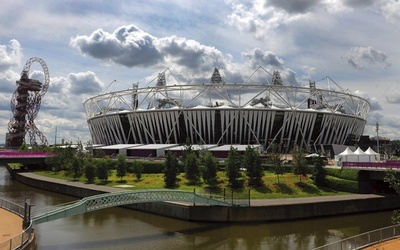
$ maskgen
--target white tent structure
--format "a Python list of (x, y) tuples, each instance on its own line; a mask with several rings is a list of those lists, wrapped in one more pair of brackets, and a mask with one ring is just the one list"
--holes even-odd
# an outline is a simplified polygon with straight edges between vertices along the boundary
[(380, 158), (378, 153), (377, 153), (369, 147), (365, 152), (369, 157), (369, 162), (379, 162)]
[(354, 150), (354, 154), (356, 154), (358, 158), (358, 162), (370, 162), (370, 156), (363, 151), (359, 146), (355, 152)]
[(342, 164), (342, 162), (356, 162), (358, 161), (358, 157), (352, 150), (347, 147), (346, 148), (343, 152), (342, 152), (335, 156), (335, 159), (336, 165), (341, 166)]

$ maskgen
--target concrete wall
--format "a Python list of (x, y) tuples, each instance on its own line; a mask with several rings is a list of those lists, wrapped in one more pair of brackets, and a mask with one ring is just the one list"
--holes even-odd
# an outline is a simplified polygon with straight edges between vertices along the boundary
[[(250, 222), (273, 221), (279, 221), (301, 219), (316, 217), (342, 215), (347, 214), (388, 210), (392, 210), (400, 208), (400, 197), (397, 195), (389, 195), (370, 198), (364, 198), (348, 200), (315, 202), (302, 203), (287, 205), (275, 205), (261, 206), (239, 207), (201, 206), (193, 206), (193, 204), (184, 204), (164, 202), (133, 204), (125, 207), (142, 211), (189, 221), (218, 222)], [(82, 198), (88, 196), (104, 193), (103, 191), (69, 186), (58, 183), (37, 180), (20, 175), (8, 167), (11, 174), (19, 181), (25, 184), (38, 188), (59, 193)]]
[(128, 206), (135, 209), (161, 215), (192, 221), (217, 222), (267, 222), (291, 220), (311, 218), (315, 217), (334, 216), (356, 213), (380, 211), (396, 209), (400, 207), (400, 198), (396, 195), (391, 196), (383, 196), (378, 198), (349, 200), (299, 204), (287, 205), (262, 206), (242, 207), (202, 206), (193, 206), (165, 203), (157, 203), (135, 204)]

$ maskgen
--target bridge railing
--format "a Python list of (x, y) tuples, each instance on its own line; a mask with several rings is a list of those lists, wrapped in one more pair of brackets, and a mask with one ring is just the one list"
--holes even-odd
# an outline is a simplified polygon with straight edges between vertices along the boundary
[[(19, 249), (27, 243), (31, 237), (33, 232), (33, 226), (32, 221), (27, 228), (21, 233), (6, 241), (2, 242), (0, 242), (0, 249), (11, 249), (9, 250)], [(0, 198), (0, 206), (1, 208), (16, 214), (20, 216), (21, 217), (23, 217), (25, 212), (25, 208), (24, 207), (6, 200)], [(21, 225), (22, 227), (22, 222)]]
[(368, 246), (370, 246), (378, 243), (396, 238), (400, 236), (400, 225), (394, 225), (378, 229), (361, 234), (351, 237), (339, 241), (333, 242), (316, 248), (313, 250), (334, 250), (355, 249), (362, 249)]
[(400, 169), (400, 161), (388, 161), (384, 162), (343, 162), (342, 164), (343, 168), (360, 168), (379, 169)]
[(6, 151), (4, 152), (0, 151), (0, 158), (40, 158), (52, 156), (55, 154), (51, 154), (44, 152), (24, 152), (10, 151)]

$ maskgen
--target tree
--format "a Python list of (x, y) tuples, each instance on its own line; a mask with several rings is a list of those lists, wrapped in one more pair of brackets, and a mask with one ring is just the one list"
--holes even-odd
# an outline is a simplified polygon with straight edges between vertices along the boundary
[(62, 147), (56, 147), (53, 152), (54, 156), (46, 158), (45, 163), (53, 170), (51, 171), (57, 172), (63, 170), (68, 170), (72, 164), (72, 161), (75, 157), (75, 153), (76, 149), (72, 148), (70, 144), (67, 144), (66, 147), (60, 148)]
[(29, 148), (27, 144), (23, 143), (19, 148), (18, 151), (21, 152), (29, 152)]
[(279, 176), (283, 174), (284, 172), (284, 168), (282, 167), (282, 163), (281, 154), (279, 148), (277, 144), (273, 143), (271, 146), (271, 151), (272, 149), (270, 160), (270, 162), (272, 165), (273, 170), (277, 177), (277, 181), (279, 185), (280, 181)]
[(133, 172), (135, 175), (138, 181), (139, 179), (140, 181), (143, 171), (143, 164), (141, 162), (135, 161), (133, 163)]
[(302, 182), (301, 176), (306, 176), (307, 172), (307, 163), (305, 157), (304, 157), (302, 148), (298, 147), (297, 147), (295, 151), (293, 151), (292, 156), (292, 162), (293, 166), (294, 174), (299, 175), (300, 179), (300, 182)]
[(192, 184), (196, 184), (198, 183), (200, 179), (201, 173), (199, 166), (199, 161), (197, 156), (195, 152), (191, 152), (187, 154), (186, 153), (185, 162), (185, 176), (189, 183)]
[(243, 168), (246, 168), (246, 173), (248, 177), (248, 183), (249, 185), (254, 187), (261, 186), (263, 182), (262, 183), (262, 178), (264, 175), (263, 169), (261, 165), (261, 162), (259, 154), (254, 148), (249, 145), (250, 146), (247, 146), (243, 156), (242, 165)]
[(108, 178), (110, 174), (110, 166), (109, 162), (107, 158), (103, 158), (97, 161), (96, 171), (96, 175), (101, 181), (106, 182), (107, 182)]
[(166, 154), (165, 158), (164, 167), (164, 179), (165, 187), (168, 188), (174, 188), (176, 185), (176, 178), (178, 174), (178, 161), (175, 155), (168, 151)]
[(193, 153), (194, 151), (191, 143), (189, 138), (187, 136), (186, 141), (184, 146), (183, 157), (183, 161), (185, 161), (187, 156)]
[[(400, 180), (395, 176), (397, 176), (397, 172), (395, 170), (389, 169), (386, 172), (384, 179), (384, 183), (385, 182), (389, 183), (390, 187), (392, 187), (396, 192), (396, 193), (400, 195)], [(396, 210), (393, 212), (392, 219), (392, 223), (395, 224), (399, 224), (400, 222), (400, 210)]]
[(74, 157), (73, 157), (71, 162), (68, 164), (70, 164), (68, 170), (68, 175), (72, 176), (74, 181), (81, 176), (82, 176), (83, 172), (84, 164), (84, 160), (80, 158)]
[(203, 156), (202, 161), (204, 167), (202, 173), (203, 178), (204, 182), (210, 186), (215, 186), (218, 181), (217, 176), (218, 164), (217, 159), (213, 156), (211, 152), (207, 151)]
[(226, 175), (228, 178), (229, 185), (233, 188), (242, 187), (242, 185), (239, 179), (241, 177), (240, 168), (241, 163), (240, 162), (240, 158), (238, 153), (236, 149), (232, 146), (231, 145), (226, 162)]
[(92, 160), (89, 160), (85, 161), (85, 166), (84, 170), (85, 172), (85, 176), (87, 180), (88, 183), (93, 183), (95, 179), (96, 175), (96, 169), (94, 164)]
[(326, 184), (326, 170), (324, 169), (325, 163), (324, 159), (319, 155), (317, 157), (313, 157), (314, 169), (312, 177), (314, 184), (319, 187), (327, 185)]
[(127, 169), (126, 156), (123, 154), (119, 154), (117, 159), (116, 172), (117, 177), (121, 177), (120, 178), (122, 182), (122, 178), (126, 175)]

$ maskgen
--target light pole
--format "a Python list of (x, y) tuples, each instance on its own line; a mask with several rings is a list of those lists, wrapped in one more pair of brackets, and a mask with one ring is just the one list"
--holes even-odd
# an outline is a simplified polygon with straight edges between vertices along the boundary
[(376, 126), (377, 140), (377, 152), (379, 156), (379, 160), (380, 162), (380, 157), (379, 142), (379, 132), (378, 134), (379, 128), (379, 124), (380, 123), (376, 122)]

